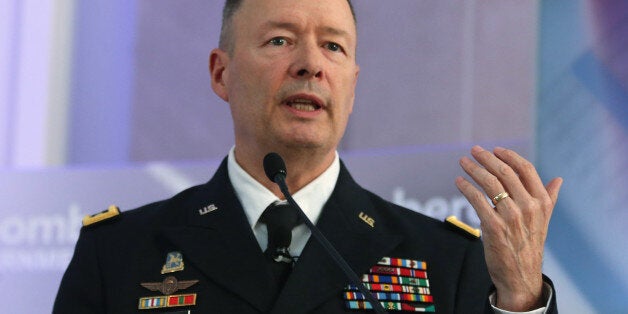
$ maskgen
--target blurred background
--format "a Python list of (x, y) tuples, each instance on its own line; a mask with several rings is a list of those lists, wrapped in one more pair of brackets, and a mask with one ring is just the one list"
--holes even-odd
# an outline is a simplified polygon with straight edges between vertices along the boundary
[[(550, 225), (543, 271), (556, 283), (559, 307), (562, 313), (628, 313), (628, 227), (628, 59), (628, 1), (619, 0), (483, 1), (471, 0), (400, 0), (394, 1), (354, 1), (358, 22), (358, 62), (361, 67), (354, 110), (339, 153), (360, 184), (391, 201), (439, 219), (454, 214), (471, 225), (479, 226), (476, 214), (454, 186), (454, 178), (462, 173), (457, 162), (473, 145), (510, 147), (535, 162), (545, 182), (558, 175), (566, 179)], [(169, 197), (187, 187), (207, 181), (233, 144), (232, 126), (228, 105), (213, 94), (207, 68), (209, 51), (218, 45), (222, 1), (192, 0), (0, 0), (0, 276), (2, 313), (49, 313), (62, 275), (71, 257), (83, 215), (100, 211), (114, 203), (126, 211), (145, 203)]]

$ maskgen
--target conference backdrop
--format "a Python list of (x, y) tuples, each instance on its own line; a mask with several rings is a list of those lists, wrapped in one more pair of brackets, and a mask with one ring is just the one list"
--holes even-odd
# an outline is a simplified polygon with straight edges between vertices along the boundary
[[(625, 232), (628, 174), (626, 137), (628, 124), (628, 56), (624, 51), (628, 30), (626, 5), (619, 1), (433, 1), (401, 0), (389, 1), (354, 1), (358, 22), (358, 62), (361, 68), (354, 111), (338, 152), (360, 184), (387, 199), (440, 220), (452, 214), (479, 228), (478, 216), (454, 186), (454, 178), (462, 173), (457, 162), (473, 145), (510, 147), (536, 162), (545, 180), (561, 175), (567, 180), (550, 228), (543, 271), (555, 281), (560, 309), (567, 313), (617, 313), (628, 312)], [(208, 180), (233, 143), (232, 126), (228, 105), (212, 94), (207, 67), (208, 52), (217, 45), (222, 1), (186, 0), (33, 1), (7, 0), (0, 7), (0, 160), (0, 255), (1, 313), (49, 313), (62, 274), (72, 254), (82, 217), (115, 204), (125, 210), (168, 197), (188, 187)]]

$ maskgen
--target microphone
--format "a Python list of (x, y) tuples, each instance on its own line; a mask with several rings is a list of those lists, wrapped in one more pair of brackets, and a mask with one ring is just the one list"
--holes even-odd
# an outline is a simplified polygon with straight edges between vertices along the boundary
[(281, 179), (281, 177), (285, 180), (287, 173), (285, 163), (281, 156), (277, 153), (271, 152), (264, 157), (263, 164), (264, 169), (265, 173), (270, 180), (276, 183)]
[(321, 232), (309, 219), (300, 207), (292, 197), (285, 182), (287, 174), (285, 163), (281, 156), (277, 153), (271, 152), (264, 157), (263, 164), (265, 173), (269, 179), (277, 184), (288, 202), (291, 205), (296, 209), (301, 219), (307, 226), (310, 230), (312, 235), (323, 247), (327, 253), (331, 256), (334, 261), (342, 270), (353, 285), (357, 286), (360, 291), (370, 303), (375, 312), (382, 314), (387, 313), (381, 304), (364, 285), (356, 273), (352, 270), (348, 264), (340, 254)]

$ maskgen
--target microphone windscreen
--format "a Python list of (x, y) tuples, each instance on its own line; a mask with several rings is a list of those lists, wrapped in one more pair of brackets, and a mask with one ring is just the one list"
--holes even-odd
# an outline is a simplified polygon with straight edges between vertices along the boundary
[(282, 174), (285, 177), (287, 174), (285, 163), (281, 156), (276, 153), (272, 152), (267, 154), (264, 158), (263, 163), (264, 170), (266, 175), (272, 181), (276, 183), (275, 178), (278, 174)]

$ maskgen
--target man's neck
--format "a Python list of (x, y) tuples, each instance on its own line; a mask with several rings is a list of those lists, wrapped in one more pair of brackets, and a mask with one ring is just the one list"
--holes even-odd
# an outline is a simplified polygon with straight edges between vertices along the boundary
[[(295, 193), (319, 176), (331, 165), (335, 157), (335, 149), (323, 154), (318, 154), (315, 152), (290, 152), (275, 151), (285, 160), (288, 176), (287, 174), (286, 182), (291, 193)], [(266, 177), (263, 167), (263, 158), (267, 152), (263, 153), (257, 152), (236, 146), (235, 151), (235, 157), (238, 164), (251, 176), (275, 194), (278, 198), (283, 199), (283, 195), (278, 186)]]

